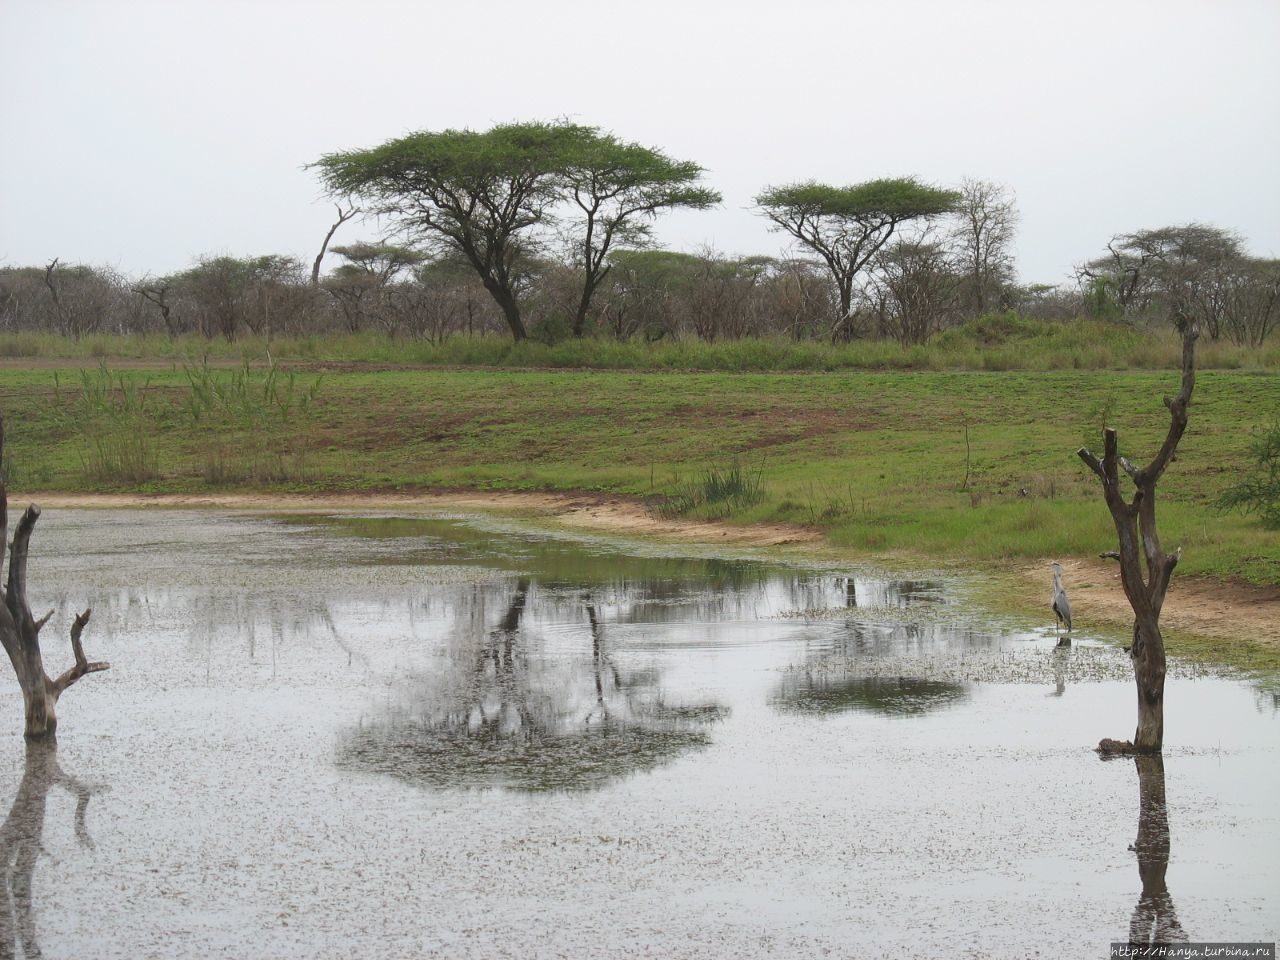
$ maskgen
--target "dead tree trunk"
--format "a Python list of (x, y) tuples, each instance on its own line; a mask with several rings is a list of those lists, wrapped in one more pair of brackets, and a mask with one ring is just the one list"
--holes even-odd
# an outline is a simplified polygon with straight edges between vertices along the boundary
[(325, 256), (330, 242), (339, 227), (348, 220), (355, 216), (359, 211), (354, 207), (344, 211), (340, 205), (335, 204), (338, 218), (330, 228), (325, 237), (319, 252), (313, 262), (310, 280), (311, 286), (315, 287), (319, 285), (321, 264)]
[[(26, 509), (19, 523), (9, 550), (10, 554), (8, 576), (0, 609), (0, 642), (9, 656), (24, 697), (25, 715), (24, 733), (29, 739), (50, 736), (56, 732), (56, 704), (64, 691), (86, 674), (109, 669), (109, 662), (88, 662), (81, 643), (81, 634), (91, 615), (88, 609), (76, 616), (70, 634), (74, 665), (55, 679), (48, 677), (43, 666), (39, 634), (52, 615), (52, 611), (38, 620), (33, 616), (26, 597), (29, 542), (34, 526), (40, 515), (39, 507), (33, 504)], [(0, 471), (0, 544), (6, 543), (8, 511), (7, 492)], [(3, 465), (4, 422), (0, 418), (0, 469)], [(3, 572), (3, 548), (0, 546), (0, 572)]]
[[(1156, 522), (1156, 484), (1174, 455), (1188, 422), (1188, 409), (1195, 381), (1195, 343), (1199, 331), (1190, 323), (1183, 325), (1182, 378), (1178, 395), (1163, 400), (1170, 413), (1170, 424), (1164, 443), (1150, 464), (1140, 469), (1118, 453), (1118, 440), (1115, 428), (1104, 429), (1104, 457), (1100, 460), (1083, 447), (1076, 452), (1102, 481), (1104, 497), (1118, 534), (1122, 585), (1134, 614), (1133, 643), (1130, 650), (1138, 696), (1138, 724), (1132, 743), (1104, 739), (1098, 749), (1113, 752), (1154, 752), (1163, 749), (1163, 700), (1166, 671), (1166, 654), (1158, 620), (1172, 574), (1180, 556), (1180, 549), (1169, 555), (1162, 549)], [(1120, 470), (1127, 474), (1136, 488), (1130, 501), (1121, 490)]]

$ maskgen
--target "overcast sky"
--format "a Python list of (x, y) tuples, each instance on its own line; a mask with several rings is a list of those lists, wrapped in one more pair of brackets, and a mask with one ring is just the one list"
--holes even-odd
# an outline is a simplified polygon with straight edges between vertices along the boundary
[[(1017, 246), (1022, 280), (1059, 283), (1118, 232), (1198, 220), (1238, 231), (1256, 255), (1280, 257), (1280, 3), (1275, 0), (1103, 0), (840, 1), (486, 0), (477, 3), (385, 0), (0, 0), (0, 265), (42, 264), (51, 259), (109, 265), (133, 275), (180, 270), (201, 254), (287, 253), (311, 260), (333, 216), (307, 163), (332, 150), (369, 147), (411, 131), (566, 117), (702, 164), (725, 201), (717, 211), (666, 216), (657, 231), (663, 246), (692, 251), (707, 243), (728, 254), (781, 254), (786, 243), (749, 209), (761, 187), (811, 178), (840, 185), (903, 174), (950, 186), (967, 176), (1003, 183), (1015, 193), (1022, 219)], [(334, 242), (373, 237), (375, 228), (351, 222)]]

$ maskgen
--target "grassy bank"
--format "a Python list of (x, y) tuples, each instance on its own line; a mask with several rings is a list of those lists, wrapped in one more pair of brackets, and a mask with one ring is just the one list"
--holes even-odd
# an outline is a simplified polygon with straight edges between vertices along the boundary
[[(1098, 446), (1103, 422), (1119, 427), (1123, 450), (1136, 460), (1150, 457), (1168, 422), (1159, 397), (1177, 387), (1172, 371), (868, 371), (807, 374), (399, 369), (337, 369), (318, 375), (169, 364), (146, 369), (86, 365), (83, 373), (61, 365), (0, 368), (0, 406), (6, 418), (11, 486), (19, 490), (184, 492), (209, 489), (350, 490), (431, 488), (595, 490), (647, 498), (654, 508), (739, 522), (784, 521), (818, 526), (837, 545), (864, 552), (981, 559), (1092, 555), (1113, 545), (1114, 535), (1093, 478), (1073, 452), (1083, 444)], [(1179, 572), (1280, 583), (1280, 541), (1249, 518), (1215, 512), (1210, 503), (1249, 466), (1249, 435), (1280, 412), (1280, 377), (1268, 372), (1209, 370), (1200, 374), (1187, 437), (1162, 486), (1161, 519), (1167, 541), (1187, 548)]]

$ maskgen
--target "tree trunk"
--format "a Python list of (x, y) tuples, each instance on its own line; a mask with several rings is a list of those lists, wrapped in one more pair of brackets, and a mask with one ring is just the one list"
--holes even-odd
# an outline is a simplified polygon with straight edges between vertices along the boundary
[[(8, 578), (0, 608), (0, 643), (8, 654), (24, 697), (24, 735), (29, 738), (52, 736), (57, 727), (56, 705), (62, 693), (86, 674), (109, 669), (109, 662), (88, 662), (81, 644), (81, 634), (90, 617), (89, 609), (77, 615), (71, 629), (71, 643), (75, 664), (54, 680), (45, 673), (38, 634), (52, 615), (52, 611), (37, 621), (32, 614), (26, 596), (29, 541), (40, 512), (38, 506), (31, 504), (23, 514), (11, 543)], [(0, 545), (4, 542), (7, 532), (7, 494), (4, 484), (0, 480)], [(4, 433), (0, 418), (0, 468), (2, 468)], [(3, 564), (3, 553), (0, 549), (0, 568)]]
[[(1140, 621), (1135, 625), (1134, 645), (1131, 650), (1137, 694), (1138, 720), (1132, 743), (1136, 752), (1157, 752), (1161, 750), (1163, 739), (1163, 701), (1166, 670), (1166, 656), (1157, 618), (1150, 616), (1145, 624)], [(1135, 650), (1141, 650), (1140, 655), (1134, 655)]]
[[(1147, 467), (1140, 469), (1119, 454), (1118, 436), (1114, 428), (1104, 429), (1104, 457), (1099, 459), (1083, 447), (1076, 452), (1102, 481), (1103, 493), (1119, 539), (1119, 551), (1111, 555), (1120, 561), (1122, 585), (1135, 616), (1133, 644), (1130, 650), (1138, 698), (1138, 725), (1132, 742), (1102, 741), (1098, 748), (1105, 752), (1159, 752), (1163, 746), (1163, 701), (1166, 670), (1166, 655), (1159, 623), (1161, 609), (1180, 550), (1169, 556), (1162, 548), (1157, 527), (1155, 505), (1156, 484), (1171, 461), (1187, 425), (1189, 404), (1195, 381), (1194, 345), (1199, 333), (1190, 322), (1184, 323), (1181, 389), (1176, 397), (1164, 399), (1170, 414), (1170, 425), (1161, 449)], [(1135, 488), (1132, 500), (1126, 500), (1120, 485), (1120, 469), (1129, 476)]]
[(527, 339), (527, 332), (524, 326), (517, 301), (511, 291), (497, 280), (486, 276), (483, 280), (484, 285), (489, 291), (502, 310), (515, 342), (519, 342)]
[(588, 281), (576, 308), (572, 328), (572, 337), (581, 339), (585, 333), (586, 323), (594, 290), (594, 286)]

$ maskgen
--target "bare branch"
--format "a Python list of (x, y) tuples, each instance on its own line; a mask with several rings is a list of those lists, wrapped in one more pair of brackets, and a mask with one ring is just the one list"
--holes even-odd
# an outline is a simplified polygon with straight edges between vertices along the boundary
[(91, 610), (87, 609), (76, 617), (71, 630), (71, 644), (76, 664), (51, 683), (56, 696), (87, 674), (106, 670), (110, 668), (110, 662), (91, 662), (87, 660), (81, 642), (81, 634), (90, 617)]
[(353, 205), (345, 212), (340, 204), (335, 204), (338, 218), (330, 228), (325, 237), (319, 252), (313, 262), (311, 277), (311, 286), (319, 286), (319, 276), (321, 264), (328, 248), (329, 243), (339, 227), (348, 220), (354, 217), (360, 210)]
[(1164, 443), (1154, 459), (1141, 473), (1144, 483), (1154, 484), (1171, 461), (1188, 422), (1188, 408), (1195, 381), (1195, 343), (1199, 336), (1199, 328), (1190, 323), (1185, 329), (1183, 337), (1182, 379), (1179, 394), (1174, 398), (1165, 398), (1165, 403), (1169, 410), (1171, 421)]
[(26, 573), (29, 542), (34, 526), (40, 515), (40, 508), (33, 503), (25, 511), (18, 525), (11, 547), (11, 554), (9, 574), (6, 590), (6, 603), (16, 621), (26, 606)]

